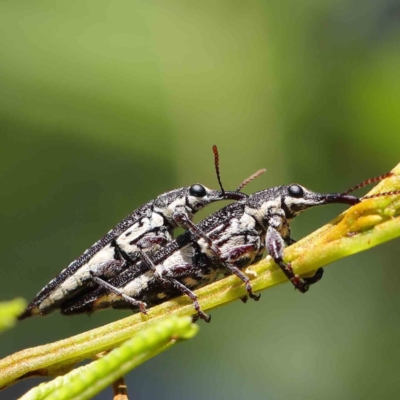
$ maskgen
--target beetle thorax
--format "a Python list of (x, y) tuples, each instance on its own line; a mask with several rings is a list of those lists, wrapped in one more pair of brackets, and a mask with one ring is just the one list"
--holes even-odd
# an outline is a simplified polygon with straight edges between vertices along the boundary
[(154, 211), (162, 215), (168, 222), (171, 226), (176, 226), (175, 220), (174, 219), (174, 215), (176, 211), (180, 209), (184, 210), (185, 214), (189, 216), (190, 220), (192, 217), (192, 213), (190, 208), (186, 206), (186, 198), (184, 197), (179, 197), (167, 204), (163, 207), (154, 207)]
[(281, 205), (281, 196), (278, 196), (273, 199), (269, 200), (262, 203), (257, 207), (246, 206), (245, 211), (248, 215), (251, 215), (264, 230), (267, 230), (270, 225), (279, 231), (284, 227), (288, 225), (287, 218), (283, 209)]

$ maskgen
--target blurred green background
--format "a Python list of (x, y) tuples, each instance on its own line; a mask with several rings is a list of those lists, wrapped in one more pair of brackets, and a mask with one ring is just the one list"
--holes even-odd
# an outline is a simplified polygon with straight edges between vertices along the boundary
[[(217, 188), (211, 146), (220, 146), (222, 180), (231, 190), (256, 169), (267, 167), (267, 173), (246, 189), (248, 193), (270, 186), (298, 182), (318, 191), (341, 191), (366, 178), (386, 172), (400, 161), (400, 5), (395, 0), (211, 1), (18, 1), (0, 2), (0, 135), (1, 301), (23, 295), (28, 301), (56, 274), (131, 211), (166, 190), (198, 182)], [(212, 324), (201, 323), (201, 334), (147, 363), (127, 377), (132, 398), (188, 399), (397, 399), (400, 376), (400, 279), (398, 242), (393, 242), (337, 263), (326, 270), (325, 278), (304, 297), (286, 284), (263, 293), (261, 302), (236, 303), (212, 312)], [(24, 321), (0, 337), (0, 357), (30, 346), (54, 341), (129, 315), (129, 312), (107, 311), (90, 316), (64, 317), (58, 314)], [(293, 236), (298, 239), (332, 219), (344, 207), (336, 206), (310, 211), (293, 223)], [(0, 399), (13, 399), (41, 380), (31, 379), (0, 393)], [(110, 390), (99, 395), (96, 399), (110, 399)]]

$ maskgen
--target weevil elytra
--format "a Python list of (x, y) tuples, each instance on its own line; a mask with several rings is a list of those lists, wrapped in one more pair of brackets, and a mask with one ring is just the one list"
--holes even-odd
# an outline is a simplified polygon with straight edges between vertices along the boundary
[(217, 147), (213, 146), (215, 169), (221, 190), (212, 190), (200, 184), (196, 184), (167, 192), (140, 207), (123, 220), (73, 262), (52, 280), (39, 292), (18, 319), (22, 319), (37, 314), (46, 314), (59, 307), (68, 299), (97, 284), (106, 286), (108, 280), (117, 275), (140, 260), (139, 249), (151, 255), (161, 248), (172, 239), (172, 233), (175, 228), (180, 227), (187, 229), (192, 226), (191, 221), (194, 214), (208, 204), (222, 200), (239, 200), (248, 196), (238, 191), (245, 185), (265, 171), (260, 170), (244, 181), (235, 192), (225, 191), (222, 186), (219, 171), (219, 157)]
[(71, 314), (94, 311), (105, 308), (132, 308), (146, 313), (146, 308), (163, 302), (183, 293), (190, 297), (200, 318), (209, 321), (209, 316), (202, 311), (193, 290), (200, 288), (228, 274), (235, 274), (244, 282), (249, 296), (257, 301), (259, 296), (254, 294), (249, 279), (241, 270), (261, 259), (265, 248), (297, 290), (303, 293), (307, 292), (309, 286), (321, 279), (323, 271), (319, 269), (313, 278), (302, 278), (293, 273), (291, 266), (283, 261), (283, 248), (295, 242), (291, 237), (289, 224), (297, 215), (310, 208), (317, 206), (336, 203), (354, 205), (367, 198), (396, 194), (400, 192), (381, 193), (373, 196), (360, 198), (347, 194), (368, 184), (389, 177), (390, 173), (366, 181), (343, 193), (324, 194), (311, 191), (297, 184), (270, 188), (253, 194), (248, 197), (227, 206), (206, 218), (197, 225), (197, 230), (204, 233), (200, 237), (191, 231), (184, 233), (150, 257), (144, 255), (144, 260), (140, 261), (134, 269), (128, 269), (110, 281), (113, 290), (109, 293), (102, 288), (96, 289), (82, 297), (66, 302), (61, 309), (62, 314)]

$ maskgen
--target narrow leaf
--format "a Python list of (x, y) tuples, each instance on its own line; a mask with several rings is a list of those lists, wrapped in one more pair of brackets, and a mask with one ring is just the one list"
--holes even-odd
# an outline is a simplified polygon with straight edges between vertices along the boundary
[(193, 324), (190, 317), (183, 318), (171, 317), (170, 319), (160, 322), (136, 334), (134, 338), (130, 339), (100, 359), (88, 365), (78, 368), (63, 376), (41, 385), (29, 391), (19, 400), (84, 400), (89, 399), (137, 366), (168, 348), (180, 339), (188, 339), (194, 336), (198, 330), (198, 326)]

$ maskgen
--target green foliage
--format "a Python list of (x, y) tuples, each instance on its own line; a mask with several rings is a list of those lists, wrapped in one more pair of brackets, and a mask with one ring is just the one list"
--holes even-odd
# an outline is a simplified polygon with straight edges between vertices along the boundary
[(19, 314), (23, 311), (26, 306), (26, 300), (19, 298), (8, 302), (0, 302), (0, 332), (4, 330), (9, 329), (15, 325), (16, 319)]
[(191, 338), (198, 332), (198, 326), (192, 324), (190, 317), (183, 318), (171, 317), (137, 333), (134, 337), (101, 358), (88, 365), (78, 368), (63, 376), (34, 388), (21, 398), (21, 400), (85, 400), (89, 399), (137, 366), (168, 348), (178, 340)]

